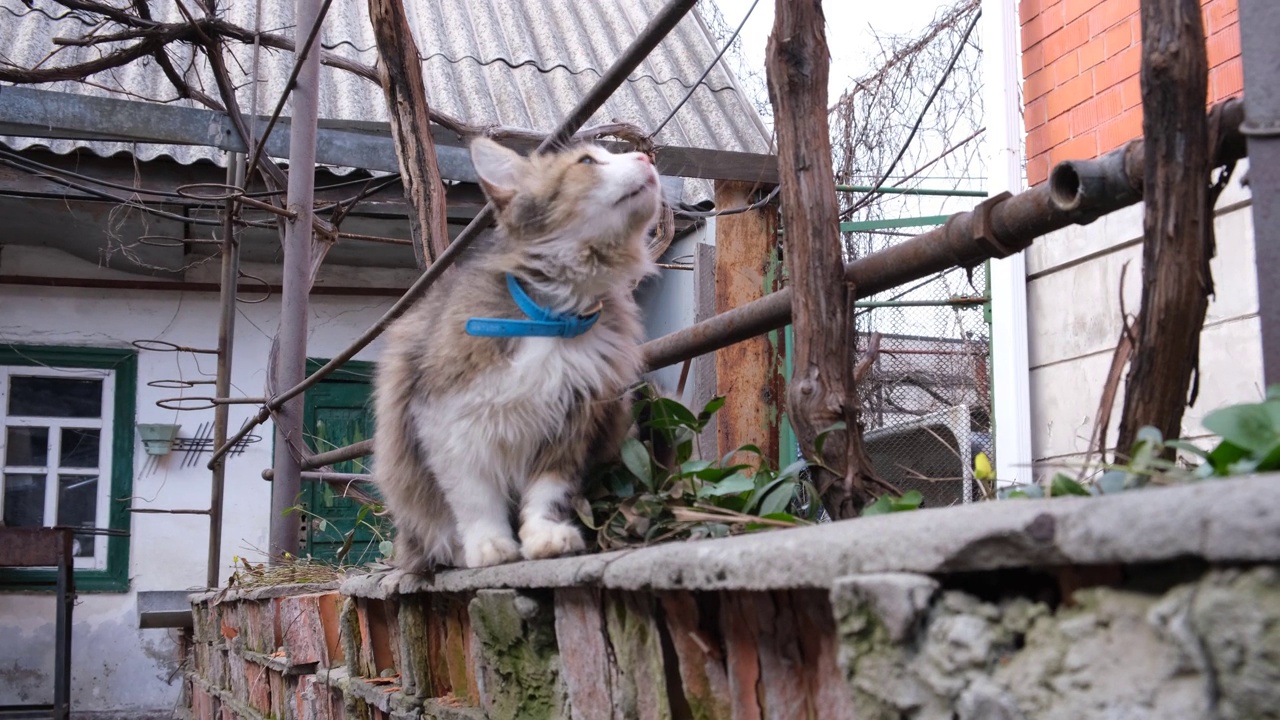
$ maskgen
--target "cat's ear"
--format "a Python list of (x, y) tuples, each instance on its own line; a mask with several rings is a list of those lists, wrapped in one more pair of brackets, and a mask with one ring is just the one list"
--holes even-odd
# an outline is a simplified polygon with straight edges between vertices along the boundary
[(472, 141), (470, 147), (472, 162), (485, 192), (494, 203), (500, 207), (510, 201), (516, 193), (521, 175), (525, 174), (528, 161), (517, 153), (488, 138), (478, 137)]

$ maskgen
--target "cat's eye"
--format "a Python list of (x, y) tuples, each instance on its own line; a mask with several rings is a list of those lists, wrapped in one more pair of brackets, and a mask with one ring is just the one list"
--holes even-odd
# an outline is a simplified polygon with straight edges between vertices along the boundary
[(588, 165), (597, 164), (597, 161), (590, 155), (584, 155), (579, 158), (578, 163)]

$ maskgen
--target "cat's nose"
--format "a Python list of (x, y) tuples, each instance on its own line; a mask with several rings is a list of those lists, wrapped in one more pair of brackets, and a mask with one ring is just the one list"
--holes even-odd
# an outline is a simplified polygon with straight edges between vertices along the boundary
[(652, 160), (647, 154), (643, 153), (636, 153), (637, 157), (642, 163), (652, 165)]

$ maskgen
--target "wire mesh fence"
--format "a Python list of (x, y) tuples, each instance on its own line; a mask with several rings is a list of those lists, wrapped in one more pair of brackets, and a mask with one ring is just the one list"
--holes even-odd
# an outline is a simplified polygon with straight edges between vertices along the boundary
[(915, 287), (901, 290), (871, 300), (855, 313), (858, 357), (872, 357), (870, 368), (858, 386), (868, 453), (879, 475), (904, 491), (919, 490), (926, 506), (938, 507), (980, 498), (981, 492), (974, 480), (974, 463), (979, 452), (994, 460), (991, 417), (990, 362), (990, 328), (988, 320), (985, 266), (978, 266), (970, 277), (964, 270), (943, 274)]

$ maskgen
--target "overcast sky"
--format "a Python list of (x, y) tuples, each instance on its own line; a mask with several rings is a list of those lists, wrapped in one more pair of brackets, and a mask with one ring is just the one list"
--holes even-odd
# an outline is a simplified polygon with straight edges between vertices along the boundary
[[(915, 34), (924, 28), (941, 9), (952, 3), (935, 0), (824, 0), (823, 9), (827, 22), (827, 36), (832, 58), (829, 94), (833, 101), (849, 83), (850, 78), (860, 77), (873, 69), (873, 60), (878, 53), (872, 30), (879, 34)], [(773, 24), (775, 0), (760, 0), (741, 34), (745, 60), (756, 68), (764, 68), (766, 43)], [(714, 0), (731, 29), (737, 27), (752, 4), (752, 0)]]

